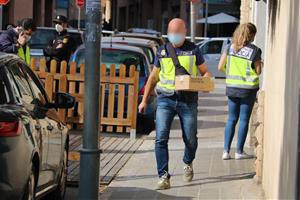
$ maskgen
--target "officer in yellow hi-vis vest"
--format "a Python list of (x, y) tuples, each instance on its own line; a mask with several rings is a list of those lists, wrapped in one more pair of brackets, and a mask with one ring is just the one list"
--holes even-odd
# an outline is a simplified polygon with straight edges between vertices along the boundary
[(244, 146), (247, 136), (250, 117), (256, 97), (257, 92), (259, 89), (259, 76), (263, 65), (261, 57), (262, 51), (251, 42), (253, 42), (257, 31), (255, 25), (251, 23), (246, 23), (238, 26), (233, 35), (233, 42), (228, 47), (221, 57), (219, 65), (219, 70), (226, 73), (226, 94), (228, 97), (228, 111), (229, 115), (224, 132), (224, 149), (222, 159), (227, 160), (231, 158), (230, 152), (231, 146), (235, 131), (236, 124), (240, 120), (238, 132), (238, 137), (235, 156), (237, 160), (241, 159), (252, 158), (253, 156), (244, 152)]
[(30, 49), (28, 45), (29, 44), (25, 44), (24, 46), (18, 49), (17, 55), (21, 58), (29, 65), (30, 65)]
[(186, 181), (191, 181), (194, 175), (192, 163), (195, 157), (198, 143), (197, 142), (197, 116), (198, 96), (198, 92), (191, 92), (175, 91), (175, 75), (189, 74), (196, 76), (199, 72), (204, 76), (210, 76), (202, 55), (198, 47), (193, 43), (185, 40), (186, 32), (185, 22), (181, 19), (177, 18), (170, 21), (168, 28), (168, 35), (169, 43), (166, 44), (160, 47), (155, 58), (155, 65), (146, 85), (143, 99), (139, 106), (139, 112), (144, 112), (147, 106), (147, 99), (154, 88), (156, 89), (157, 96), (156, 127), (156, 132), (155, 151), (159, 181), (157, 185), (157, 189), (166, 189), (170, 188), (170, 175), (168, 169), (168, 142), (171, 124), (176, 114), (179, 116), (182, 128), (183, 140), (185, 144), (185, 148), (183, 160), (184, 164), (183, 171), (183, 179)]
[(30, 41), (31, 36), (36, 30), (36, 26), (33, 20), (29, 18), (26, 18), (19, 21), (17, 26), (15, 27), (11, 27), (0, 35), (0, 51), (8, 53), (12, 53), (16, 54), (21, 58), (29, 65), (30, 63), (30, 49), (28, 45), (29, 39)]

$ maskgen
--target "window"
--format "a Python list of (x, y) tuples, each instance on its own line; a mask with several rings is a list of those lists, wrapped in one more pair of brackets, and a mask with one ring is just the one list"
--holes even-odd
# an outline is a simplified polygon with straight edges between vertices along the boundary
[[(100, 63), (106, 64), (108, 70), (111, 64), (115, 64), (117, 73), (118, 73), (121, 64), (125, 64), (127, 71), (126, 70), (127, 74), (129, 72), (129, 68), (131, 65), (135, 65), (137, 70), (137, 71), (141, 72), (138, 74), (142, 77), (144, 77), (146, 73), (145, 70), (146, 62), (145, 58), (142, 54), (125, 50), (113, 49), (102, 49), (102, 57), (101, 55), (102, 62)], [(84, 63), (85, 58), (84, 49), (80, 49), (77, 53), (75, 60), (78, 66), (79, 65), (83, 63)]]
[(4, 72), (3, 67), (1, 67), (0, 74), (0, 105), (3, 104), (7, 104), (12, 101), (11, 100), (10, 96), (8, 92), (8, 80), (4, 78), (6, 77), (4, 76), (5, 70)]
[(21, 69), (21, 63), (12, 63), (8, 68), (14, 80), (18, 91), (20, 95), (21, 101), (25, 106), (31, 110), (33, 110), (33, 106), (34, 105), (30, 106), (34, 101), (33, 101), (34, 99), (29, 85), (26, 79), (26, 77), (22, 70)]
[(39, 100), (39, 103), (41, 103), (41, 105), (46, 105), (44, 104), (48, 103), (48, 98), (45, 91), (42, 86), (40, 82), (36, 76), (34, 74), (27, 66), (23, 65), (24, 72), (29, 83), (31, 87), (35, 98)]
[(204, 44), (201, 48), (201, 52), (204, 54), (221, 54), (222, 52), (223, 41), (222, 40), (220, 41), (211, 41)]

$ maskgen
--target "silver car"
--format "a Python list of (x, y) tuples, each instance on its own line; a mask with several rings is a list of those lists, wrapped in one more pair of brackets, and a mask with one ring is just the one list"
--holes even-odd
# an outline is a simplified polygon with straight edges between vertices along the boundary
[(225, 74), (219, 71), (218, 70), (218, 64), (220, 60), (221, 56), (223, 52), (231, 42), (231, 38), (212, 38), (204, 40), (197, 44), (201, 51), (204, 57), (206, 63), (208, 67), (210, 72), (212, 73), (214, 77), (221, 78), (225, 78)]

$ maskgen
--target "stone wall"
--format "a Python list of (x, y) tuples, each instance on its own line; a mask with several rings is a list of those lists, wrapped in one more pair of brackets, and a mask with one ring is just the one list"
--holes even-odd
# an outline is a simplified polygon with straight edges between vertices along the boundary
[(240, 18), (240, 22), (241, 24), (244, 23), (251, 21), (251, 8), (252, 0), (241, 0), (241, 5), (240, 9), (241, 11)]
[(250, 143), (253, 147), (254, 145), (254, 150), (256, 158), (254, 165), (255, 171), (256, 171), (256, 175), (254, 178), (255, 182), (260, 183), (262, 182), (262, 178), (263, 174), (262, 175), (263, 165), (263, 144), (264, 124), (264, 100), (265, 94), (264, 96), (264, 91), (260, 91), (258, 94), (257, 101), (254, 106), (252, 114), (252, 116), (250, 124)]

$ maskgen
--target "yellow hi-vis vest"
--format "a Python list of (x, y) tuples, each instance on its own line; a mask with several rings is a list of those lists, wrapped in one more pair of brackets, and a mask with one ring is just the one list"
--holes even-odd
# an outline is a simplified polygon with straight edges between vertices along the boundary
[[(156, 91), (160, 93), (163, 93), (169, 95), (173, 95), (175, 92), (175, 66), (171, 57), (167, 57), (162, 54), (166, 54), (166, 50), (162, 50), (161, 54), (163, 56), (159, 59), (161, 68), (160, 70), (159, 77), (159, 81), (156, 86)], [(189, 74), (193, 76), (197, 76), (198, 72), (198, 68), (196, 64), (196, 55), (193, 55), (191, 51), (190, 51), (186, 53), (180, 53), (183, 54), (178, 56), (179, 64), (180, 62), (181, 66), (185, 68)]]
[(255, 56), (258, 50), (258, 48), (257, 47), (253, 45), (249, 45), (244, 47), (236, 53), (234, 52), (233, 45), (231, 45), (229, 49), (227, 57), (226, 70), (226, 85), (229, 87), (241, 88), (250, 89), (254, 89), (259, 88), (259, 76), (253, 68), (252, 68), (254, 61)]
[(28, 45), (26, 45), (26, 52), (24, 52), (23, 47), (20, 47), (18, 50), (17, 55), (22, 59), (29, 65), (30, 65), (30, 49)]

